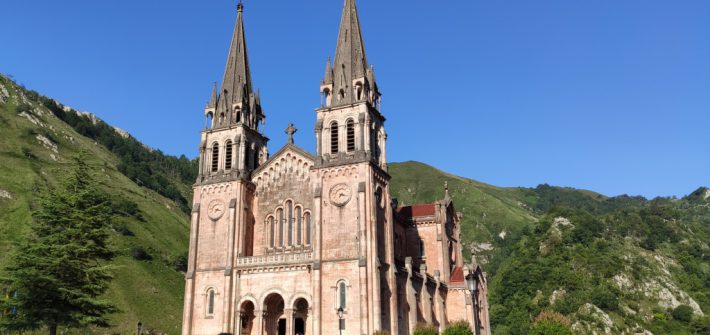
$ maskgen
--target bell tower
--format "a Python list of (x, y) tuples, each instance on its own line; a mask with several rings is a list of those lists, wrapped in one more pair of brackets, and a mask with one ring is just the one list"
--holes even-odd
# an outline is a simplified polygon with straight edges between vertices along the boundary
[(264, 124), (265, 116), (262, 110), (259, 92), (252, 88), (251, 74), (248, 59), (243, 17), (244, 6), (239, 2), (237, 19), (220, 90), (215, 83), (210, 100), (205, 109), (204, 115), (206, 120), (200, 147), (200, 166), (198, 182), (207, 182), (211, 180), (221, 180), (232, 178), (247, 180), (253, 170), (268, 159), (267, 143), (268, 139), (261, 133), (260, 126)]
[(375, 79), (374, 68), (368, 64), (356, 6), (354, 0), (346, 0), (341, 20), (334, 62), (328, 59), (324, 76), (320, 86), (321, 98), (321, 106), (317, 111), (316, 135), (317, 139), (317, 165), (326, 166), (370, 161), (386, 171), (386, 154), (385, 145), (386, 135), (384, 128), (385, 117), (380, 113), (380, 102), (381, 96)]
[(255, 187), (251, 180), (252, 173), (268, 159), (267, 139), (261, 131), (265, 116), (262, 110), (259, 94), (252, 86), (243, 19), (244, 6), (240, 2), (237, 8), (237, 17), (221, 87), (215, 84), (209, 101), (204, 110), (205, 126), (201, 133), (201, 141), (199, 149), (199, 173), (193, 189), (194, 196), (191, 220), (189, 253), (186, 283), (182, 335), (234, 333), (236, 325), (234, 302), (238, 293), (236, 282), (237, 273), (235, 265), (237, 258), (252, 256), (255, 221), (253, 212), (255, 192)]
[[(317, 145), (312, 179), (315, 183), (315, 199), (317, 229), (314, 248), (316, 286), (327, 287), (345, 283), (354, 301), (346, 306), (340, 304), (330, 305), (330, 297), (319, 297), (316, 290), (316, 300), (322, 299), (328, 308), (342, 308), (346, 334), (370, 334), (381, 329), (397, 334), (397, 295), (394, 259), (393, 218), (389, 189), (390, 176), (387, 172), (385, 119), (380, 110), (380, 93), (375, 78), (374, 68), (368, 64), (355, 0), (345, 0), (334, 58), (327, 61), (324, 77), (320, 83), (321, 105), (317, 110), (315, 132)], [(324, 324), (334, 324), (339, 321), (331, 311), (325, 309), (319, 312)]]

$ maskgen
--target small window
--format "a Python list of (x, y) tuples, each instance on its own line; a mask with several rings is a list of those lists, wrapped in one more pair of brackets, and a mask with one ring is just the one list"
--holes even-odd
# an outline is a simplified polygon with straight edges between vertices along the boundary
[(346, 289), (347, 289), (345, 281), (341, 281), (338, 286), (338, 306), (339, 308), (346, 309), (346, 292), (347, 294)]
[(208, 296), (207, 313), (208, 316), (214, 315), (215, 301), (215, 296), (216, 294), (214, 289), (210, 289), (208, 292)]
[(362, 83), (358, 82), (356, 85), (356, 92), (357, 100), (361, 100), (362, 99), (363, 91), (363, 87)]
[(277, 212), (278, 222), (278, 233), (279, 231), (278, 237), (279, 237), (278, 241), (278, 245), (282, 247), (284, 246), (284, 238), (283, 234), (284, 230), (284, 214), (282, 209), (278, 209)]
[(293, 215), (293, 208), (292, 203), (291, 201), (287, 201), (286, 205), (287, 217), (287, 230), (288, 246), (292, 246), (293, 244), (293, 222), (294, 224)]
[(425, 251), (424, 241), (420, 240), (419, 243), (419, 254), (420, 258), (424, 258), (426, 256)]
[(235, 117), (236, 123), (240, 123), (241, 121), (241, 111), (238, 109), (236, 109), (235, 112)]
[(212, 159), (211, 166), (212, 172), (217, 172), (218, 170), (219, 164), (218, 166), (219, 160), (218, 162), (219, 156), (219, 144), (215, 143), (212, 148)]
[(275, 244), (275, 226), (274, 219), (273, 217), (269, 217), (268, 220), (268, 230), (270, 237), (270, 242), (269, 244), (271, 248), (274, 248)]
[(233, 147), (232, 142), (233, 141), (229, 140), (225, 143), (226, 148), (225, 149), (225, 169), (229, 171), (232, 167), (233, 151)]
[(224, 113), (220, 113), (219, 120), (220, 125), (223, 124), (225, 118), (225, 114)]
[(253, 153), (253, 168), (256, 169), (258, 168), (260, 164), (259, 159), (259, 150), (255, 149)]
[(302, 246), (302, 234), (303, 230), (302, 223), (303, 220), (301, 207), (296, 207), (296, 212), (295, 214), (297, 222), (296, 227), (296, 244), (300, 246), (301, 244)]
[(346, 129), (347, 127), (347, 152), (351, 152), (355, 151), (355, 128), (354, 121), (351, 119), (347, 121)]
[(331, 137), (331, 154), (337, 154), (339, 151), (339, 144), (338, 124), (337, 122), (333, 122), (330, 127)]
[(306, 245), (310, 245), (311, 243), (311, 216), (309, 212), (306, 212), (304, 215), (305, 227), (306, 225), (305, 232), (305, 237)]

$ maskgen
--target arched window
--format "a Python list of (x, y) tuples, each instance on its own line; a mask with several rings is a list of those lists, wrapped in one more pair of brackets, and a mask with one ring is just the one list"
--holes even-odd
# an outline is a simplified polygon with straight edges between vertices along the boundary
[(296, 225), (296, 244), (300, 246), (301, 244), (302, 246), (302, 237), (303, 233), (302, 220), (303, 220), (301, 207), (296, 207), (296, 212), (295, 214), (297, 222)]
[(339, 96), (340, 100), (343, 100), (345, 97), (345, 90), (341, 89), (339, 92)]
[(305, 226), (306, 226), (305, 230), (305, 235), (306, 245), (311, 245), (311, 216), (309, 212), (306, 212), (304, 216)]
[(236, 123), (240, 123), (241, 121), (241, 111), (240, 109), (236, 109), (235, 112), (235, 117)]
[(225, 143), (226, 148), (225, 149), (225, 170), (229, 170), (232, 168), (233, 152), (233, 147), (232, 142), (233, 141), (229, 140)]
[(206, 123), (205, 127), (208, 129), (211, 129), (213, 126), (213, 112), (212, 114), (211, 112), (207, 114), (206, 119)]
[(219, 156), (219, 146), (216, 142), (212, 148), (212, 157), (211, 168), (212, 172), (217, 172), (218, 170), (219, 164), (218, 166), (219, 160), (218, 162)]
[(278, 209), (277, 211), (279, 239), (278, 240), (278, 245), (282, 247), (284, 246), (284, 238), (283, 234), (284, 230), (284, 216), (283, 209)]
[(342, 280), (338, 285), (338, 308), (346, 309), (347, 305), (346, 293), (347, 287), (346, 283)]
[(257, 149), (256, 148), (253, 152), (253, 168), (256, 169), (258, 168), (260, 164), (259, 161), (259, 150)]
[(209, 316), (214, 315), (215, 301), (215, 299), (216, 293), (214, 289), (210, 289), (208, 290), (207, 299), (207, 315)]
[(291, 201), (287, 201), (286, 203), (287, 221), (287, 230), (288, 246), (292, 246), (293, 244), (293, 222), (294, 224), (293, 215), (293, 206)]
[(331, 137), (331, 154), (337, 154), (339, 151), (339, 143), (338, 124), (337, 122), (333, 122), (330, 127)]
[(355, 151), (355, 127), (353, 119), (349, 119), (346, 124), (347, 134), (347, 152), (351, 152)]
[(269, 246), (274, 249), (275, 243), (275, 228), (274, 217), (270, 216), (268, 219), (268, 226), (269, 242)]
[(362, 99), (363, 87), (362, 83), (358, 82), (356, 85), (356, 94), (357, 100), (361, 100)]

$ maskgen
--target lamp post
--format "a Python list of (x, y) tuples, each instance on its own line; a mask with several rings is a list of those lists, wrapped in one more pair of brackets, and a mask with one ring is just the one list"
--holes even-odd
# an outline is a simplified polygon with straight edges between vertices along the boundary
[(478, 303), (477, 299), (478, 287), (478, 278), (473, 272), (469, 272), (469, 274), (465, 278), (466, 284), (471, 295), (473, 316), (473, 326), (475, 335), (480, 335), (479, 323), (478, 316)]
[(339, 320), (339, 324), (338, 326), (340, 335), (342, 335), (343, 328), (343, 323), (344, 309), (341, 307), (340, 306), (337, 310), (337, 315)]
[(142, 331), (143, 325), (141, 321), (140, 320), (137, 324), (137, 330), (136, 334), (138, 335), (142, 335)]

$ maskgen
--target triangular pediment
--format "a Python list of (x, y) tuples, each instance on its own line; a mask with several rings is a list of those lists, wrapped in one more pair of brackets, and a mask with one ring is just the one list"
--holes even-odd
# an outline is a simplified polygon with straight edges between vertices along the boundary
[(271, 185), (283, 178), (289, 178), (299, 180), (308, 180), (311, 168), (314, 164), (314, 157), (306, 151), (292, 144), (288, 144), (283, 147), (274, 155), (256, 170), (252, 174), (252, 182), (259, 187)]

